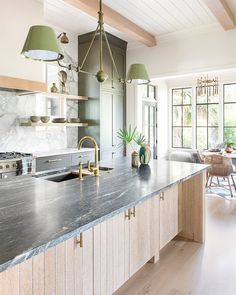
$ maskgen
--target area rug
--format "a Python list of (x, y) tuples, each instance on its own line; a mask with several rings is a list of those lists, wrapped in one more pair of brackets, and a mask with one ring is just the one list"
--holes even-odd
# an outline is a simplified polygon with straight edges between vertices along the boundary
[[(214, 198), (217, 194), (217, 196), (222, 197), (229, 200), (233, 200), (236, 201), (236, 192), (234, 186), (232, 186), (233, 198), (231, 197), (229, 189), (222, 187), (225, 186), (228, 184), (227, 181), (222, 178), (219, 178), (219, 187), (216, 182), (216, 178), (214, 179), (213, 180), (213, 186), (210, 188), (206, 188), (206, 189), (205, 193), (209, 196), (214, 195)], [(234, 176), (235, 184), (236, 182), (236, 176)]]

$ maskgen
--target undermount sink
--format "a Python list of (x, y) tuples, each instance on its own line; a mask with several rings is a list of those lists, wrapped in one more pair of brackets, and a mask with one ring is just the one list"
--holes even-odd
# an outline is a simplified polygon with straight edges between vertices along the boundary
[(70, 173), (63, 174), (57, 175), (51, 176), (53, 177), (46, 178), (46, 180), (54, 182), (61, 182), (73, 179), (78, 178), (78, 175), (74, 174), (70, 172)]
[[(49, 177), (47, 177), (44, 179), (50, 181), (55, 182), (62, 182), (78, 178), (78, 174), (70, 172), (66, 172), (68, 173), (58, 174), (60, 175), (55, 174)], [(114, 168), (106, 167), (99, 167), (99, 171), (101, 172), (105, 172), (109, 173)], [(89, 176), (90, 175), (91, 177), (91, 174), (83, 174), (83, 177)]]
[(99, 170), (102, 171), (110, 171), (114, 169), (115, 168), (107, 167), (99, 167)]

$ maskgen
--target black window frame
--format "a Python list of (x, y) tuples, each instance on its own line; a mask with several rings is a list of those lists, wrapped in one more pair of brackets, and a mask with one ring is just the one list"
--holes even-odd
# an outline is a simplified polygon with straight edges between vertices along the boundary
[[(209, 128), (218, 128), (218, 132), (220, 129), (220, 122), (217, 126), (213, 126), (209, 125), (209, 120), (208, 106), (211, 105), (218, 105), (220, 112), (220, 98), (218, 94), (218, 102), (210, 102), (210, 104), (208, 100), (209, 98), (209, 92), (207, 89), (207, 102), (205, 103), (198, 103), (198, 94), (197, 96), (198, 91), (198, 87), (196, 87), (196, 112), (195, 110), (196, 116), (196, 139), (196, 149), (199, 149), (198, 144), (198, 139), (197, 141), (198, 135), (198, 128), (206, 128), (207, 130), (207, 147), (203, 149), (206, 150), (210, 149), (209, 148)], [(205, 126), (198, 126), (198, 113), (197, 106), (199, 105), (205, 105), (207, 108), (207, 125)]]
[(225, 105), (228, 104), (236, 104), (236, 99), (235, 102), (225, 102), (225, 86), (231, 85), (235, 85), (236, 87), (236, 81), (235, 83), (231, 82), (233, 83), (227, 83), (223, 84), (223, 142), (225, 142), (226, 141), (225, 136), (225, 128), (232, 128), (236, 129), (236, 126), (229, 126), (225, 127)]
[[(171, 143), (172, 148), (178, 149), (187, 149), (191, 150), (193, 148), (193, 144), (191, 142), (191, 147), (185, 147), (183, 143), (183, 128), (191, 128), (192, 130), (193, 126), (191, 122), (191, 126), (184, 126), (183, 121), (183, 107), (188, 106), (192, 107), (191, 108), (191, 116), (193, 119), (193, 112), (192, 108), (193, 102), (193, 96), (192, 94), (191, 97), (191, 103), (189, 104), (183, 104), (183, 91), (186, 89), (190, 89), (193, 95), (193, 89), (192, 87), (182, 87), (178, 88), (172, 88), (172, 95), (171, 99), (172, 111), (172, 145)], [(174, 107), (181, 107), (181, 126), (174, 126), (173, 124), (174, 120), (174, 116), (173, 113)], [(181, 146), (174, 146), (174, 128), (181, 128), (182, 132), (181, 137)], [(182, 92), (182, 104), (173, 104), (173, 94), (175, 90), (181, 90)]]

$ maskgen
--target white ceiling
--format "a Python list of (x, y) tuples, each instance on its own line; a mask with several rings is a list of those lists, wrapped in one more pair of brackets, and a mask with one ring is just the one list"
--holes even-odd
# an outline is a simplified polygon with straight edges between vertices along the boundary
[[(118, 0), (103, 0), (103, 3), (115, 10), (155, 36), (156, 36), (158, 42), (169, 39), (177, 34), (183, 34), (183, 32), (191, 32), (191, 34), (196, 33), (203, 30), (207, 31), (215, 29), (222, 30), (218, 22), (205, 4), (203, 0)], [(93, 18), (73, 7), (67, 4), (62, 0), (44, 0), (44, 10), (46, 20), (53, 25), (67, 32), (73, 33), (77, 35), (89, 32), (94, 30), (97, 22), (97, 20)], [(139, 42), (132, 40), (124, 34), (106, 25), (105, 29), (109, 32), (129, 42), (128, 48), (134, 48), (141, 45)], [(236, 17), (236, 0), (227, 0), (228, 5), (229, 5)], [(104, 22), (106, 19), (104, 15)]]

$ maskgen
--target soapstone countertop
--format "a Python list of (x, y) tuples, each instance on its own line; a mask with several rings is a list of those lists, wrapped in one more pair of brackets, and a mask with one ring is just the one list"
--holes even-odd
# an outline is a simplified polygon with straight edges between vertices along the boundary
[(112, 161), (101, 163), (101, 166), (111, 167), (115, 168), (109, 172), (101, 172), (101, 177), (88, 176), (82, 181), (74, 179), (59, 183), (49, 181), (42, 178), (36, 178), (30, 175), (20, 176), (0, 181), (0, 272), (29, 258), (76, 235), (85, 230), (94, 226), (115, 215), (124, 211), (180, 182), (200, 173), (207, 169), (207, 165), (159, 160), (152, 160), (149, 166), (131, 169), (130, 158), (122, 157)]

